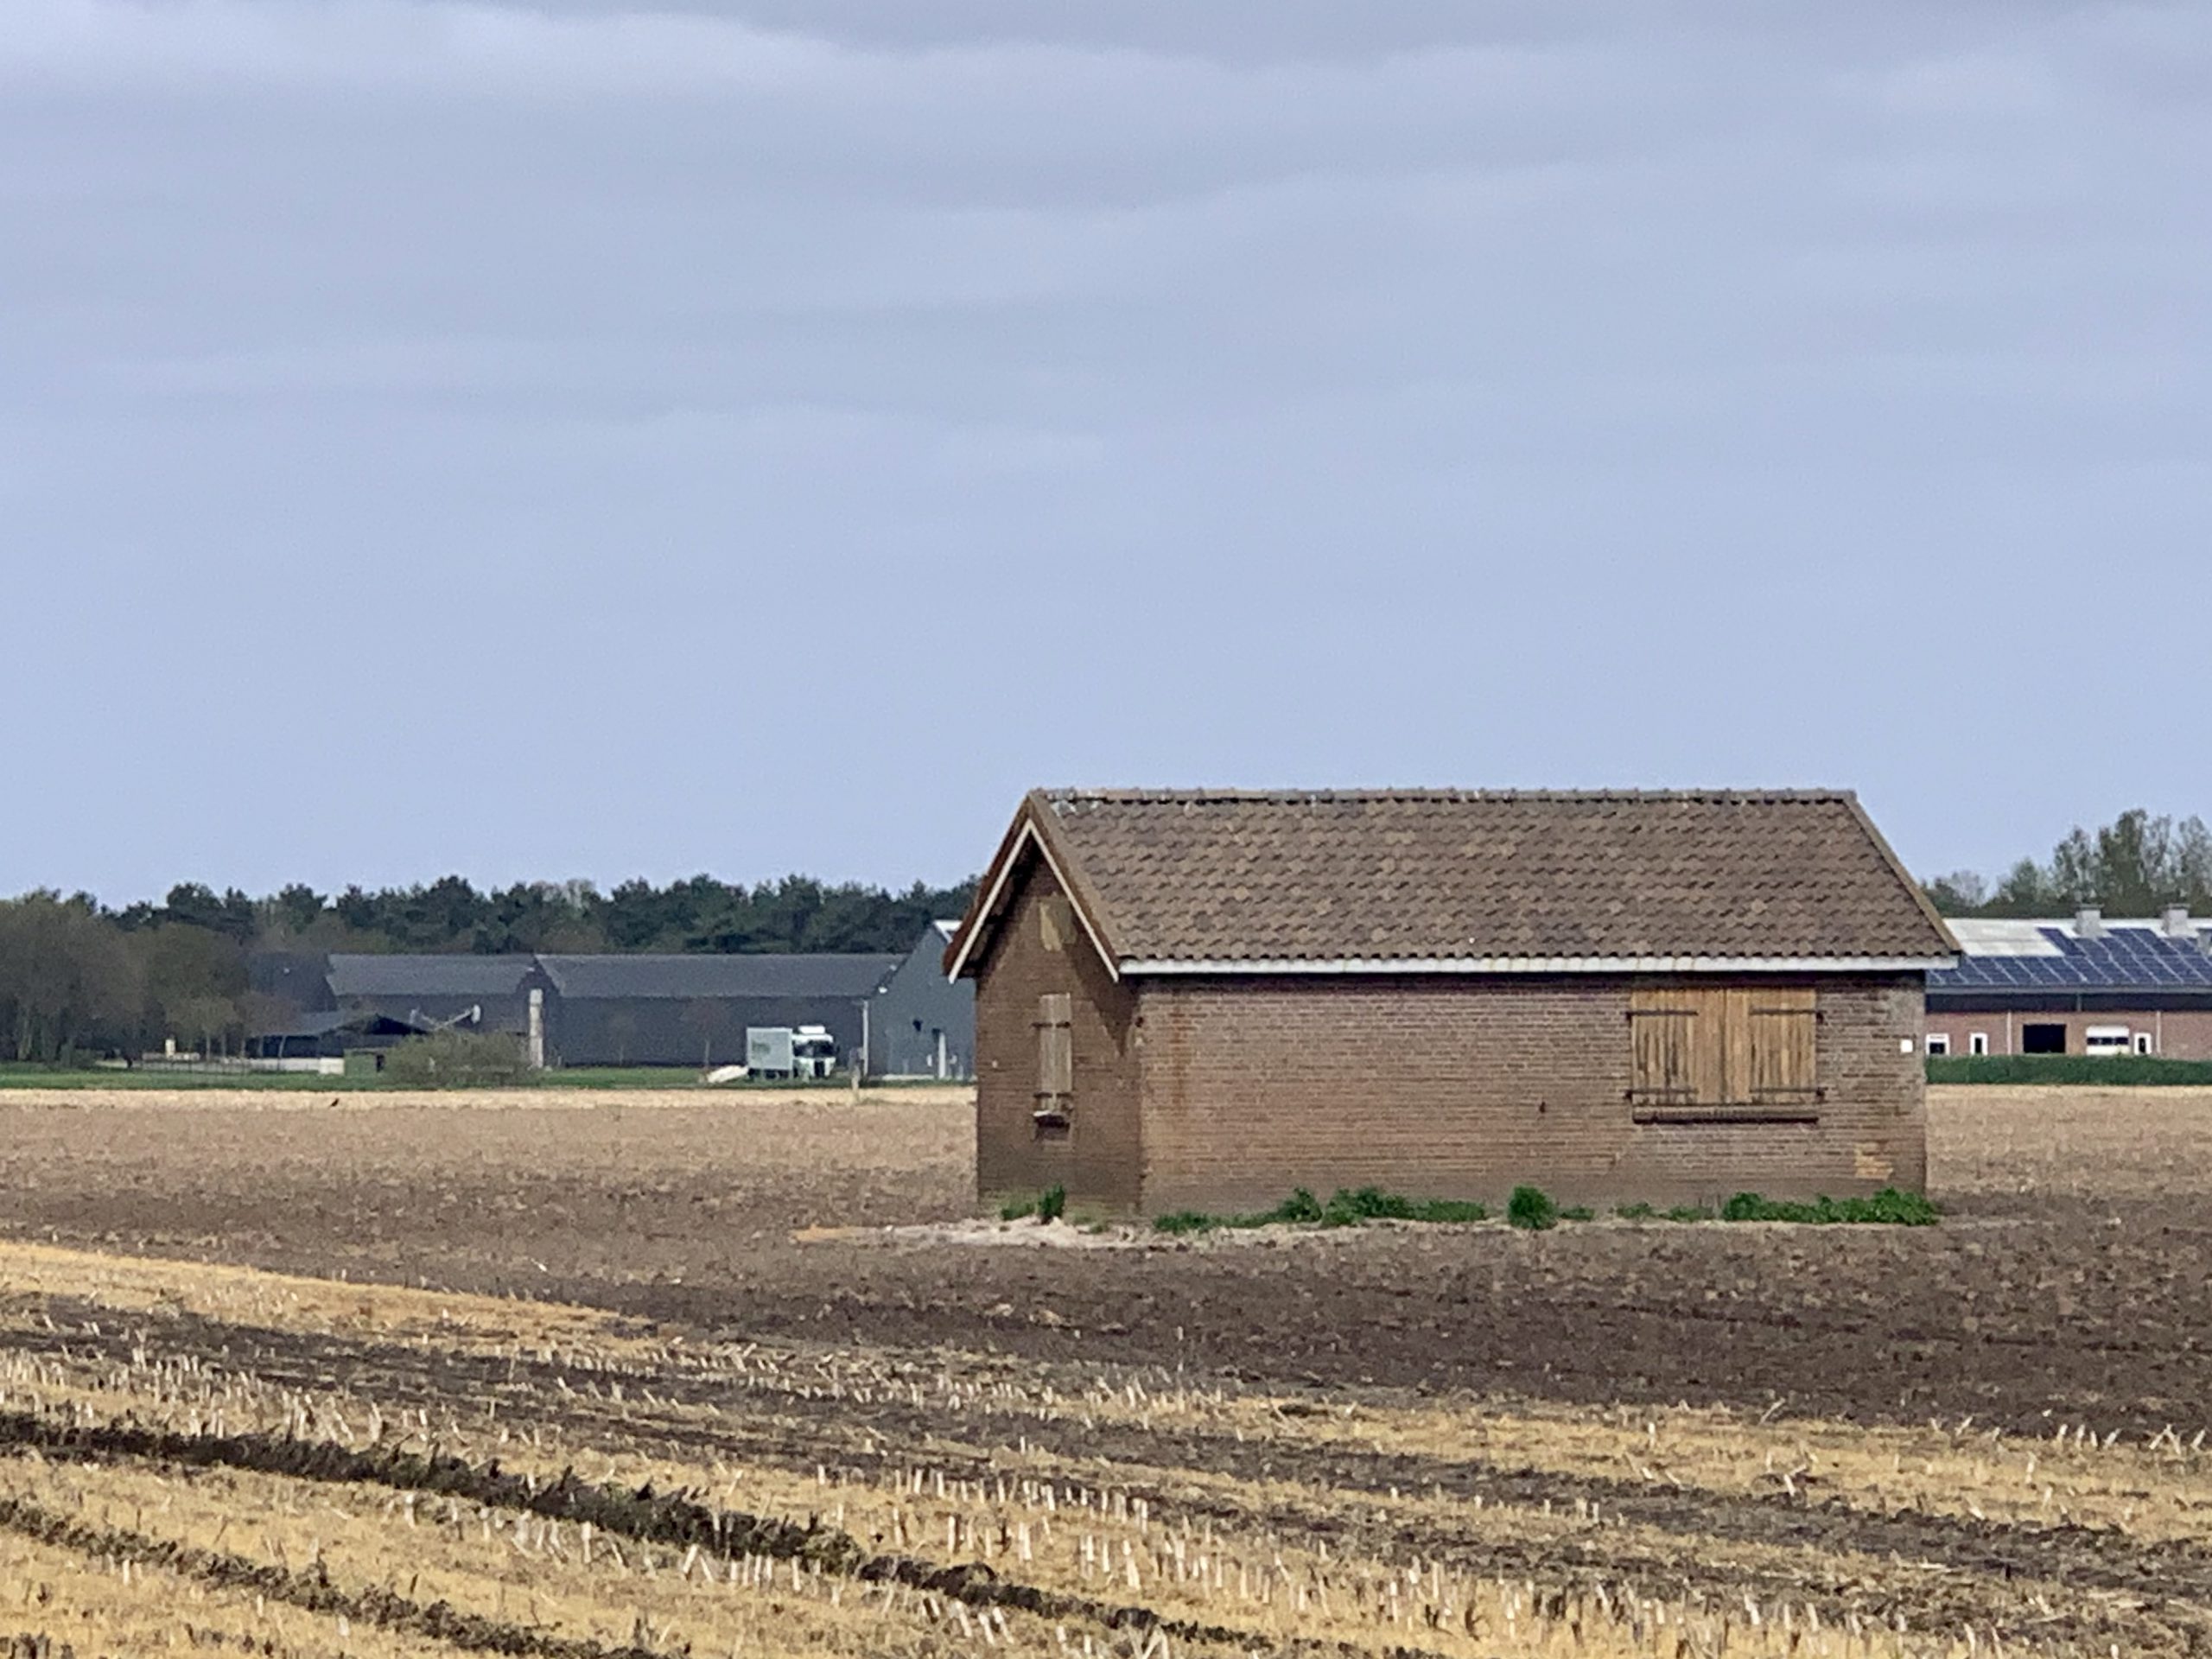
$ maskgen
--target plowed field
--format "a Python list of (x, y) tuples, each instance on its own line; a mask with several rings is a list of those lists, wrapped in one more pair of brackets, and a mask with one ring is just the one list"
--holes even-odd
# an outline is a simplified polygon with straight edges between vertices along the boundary
[(503, 1096), (481, 1101), (11, 1096), (1, 1107), (0, 1654), (251, 1651), (267, 1654), (1184, 1653), (2212, 1653), (2212, 1096), (1972, 1090), (1932, 1103), (1941, 1228), (1900, 1230), (1593, 1223), (1544, 1233), (1390, 1227), (1204, 1239), (964, 1230), (969, 1127), (955, 1090), (846, 1099)]

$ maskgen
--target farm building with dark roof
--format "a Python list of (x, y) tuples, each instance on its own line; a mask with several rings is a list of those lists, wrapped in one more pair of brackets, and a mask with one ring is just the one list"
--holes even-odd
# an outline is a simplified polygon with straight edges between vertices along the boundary
[(1495, 1198), (1527, 1181), (1571, 1201), (1705, 1200), (1746, 1189), (1792, 1197), (1924, 1185), (1925, 1138), (1920, 1046), (1923, 976), (1953, 960), (1955, 941), (1848, 792), (1039, 791), (1022, 804), (945, 956), (946, 971), (976, 981), (977, 1186), (986, 1199), (1064, 1185), (1074, 1202), (1148, 1212), (1265, 1207), (1293, 1190), (1376, 1185), (1417, 1196)]
[(847, 1064), (855, 1064), (867, 1042), (868, 1001), (902, 959), (894, 954), (760, 954), (718, 955), (543, 955), (537, 959), (553, 989), (551, 1059), (568, 1065), (712, 1065), (744, 1060), (747, 1027), (817, 1025), (826, 1027)]
[(2086, 907), (2070, 918), (2046, 919), (1954, 918), (1950, 925), (1962, 951), (1955, 965), (1929, 976), (1925, 1047), (1930, 1054), (1972, 1057), (2025, 1054), (2135, 1055), (2212, 1060), (2212, 927), (2175, 906), (2156, 918), (2107, 918), (2098, 908)]
[(328, 959), (327, 984), (336, 1007), (349, 1013), (372, 1013), (426, 1027), (448, 1025), (523, 1036), (529, 1028), (530, 992), (545, 986), (534, 957), (523, 955), (361, 954), (334, 953)]
[[(602, 954), (347, 954), (275, 960), (266, 976), (285, 993), (264, 997), (252, 1029), (257, 1047), (289, 1053), (312, 1039), (329, 1047), (353, 1032), (352, 1015), (379, 1015), (409, 1032), (450, 1027), (514, 1035), (551, 1066), (711, 1065), (743, 1060), (748, 1027), (822, 1026), (836, 1041), (838, 1065), (872, 1075), (966, 1077), (973, 1051), (973, 997), (969, 987), (946, 981), (940, 964), (949, 924), (936, 922), (910, 953)], [(316, 1022), (308, 1015), (334, 1010), (348, 1018)]]
[(950, 977), (944, 969), (944, 950), (958, 927), (957, 921), (937, 921), (880, 987), (869, 1011), (868, 1075), (884, 1078), (965, 1079), (973, 1076), (974, 991), (969, 982)]
[(247, 1052), (251, 1057), (266, 1059), (339, 1058), (353, 1052), (386, 1050), (410, 1037), (423, 1035), (427, 1027), (413, 1021), (378, 1013), (323, 1010), (298, 1013), (287, 1019), (271, 1018), (248, 1037)]

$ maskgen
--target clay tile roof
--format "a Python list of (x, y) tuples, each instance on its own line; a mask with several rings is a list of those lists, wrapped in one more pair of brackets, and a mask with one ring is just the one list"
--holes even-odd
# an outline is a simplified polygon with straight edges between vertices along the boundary
[(1047, 834), (1122, 962), (1679, 958), (1939, 958), (1956, 948), (1939, 919), (1847, 792), (1145, 791), (1065, 790), (1033, 795), (1026, 811), (1049, 814)]

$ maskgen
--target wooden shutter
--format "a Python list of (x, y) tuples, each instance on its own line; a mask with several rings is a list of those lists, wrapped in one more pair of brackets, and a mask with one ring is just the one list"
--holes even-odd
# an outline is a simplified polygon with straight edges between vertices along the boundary
[(1700, 1101), (1697, 1056), (1701, 1033), (1700, 992), (1660, 988), (1640, 988), (1631, 992), (1630, 1016), (1632, 1052), (1631, 1095), (1637, 1101), (1660, 1104), (1690, 1105)]
[(1038, 1041), (1038, 1080), (1036, 1092), (1039, 1111), (1063, 1112), (1072, 1092), (1072, 1012), (1071, 994), (1060, 993), (1042, 995), (1036, 1027)]
[(1630, 1096), (1638, 1122), (1814, 1122), (1820, 1093), (1815, 1075), (1816, 1008), (1811, 986), (1736, 986), (1639, 987), (1631, 989), (1630, 1015), (1632, 1055)]
[(1813, 987), (1755, 988), (1745, 995), (1748, 1059), (1745, 1098), (1754, 1104), (1805, 1104), (1819, 1098), (1816, 1070), (1817, 1011)]

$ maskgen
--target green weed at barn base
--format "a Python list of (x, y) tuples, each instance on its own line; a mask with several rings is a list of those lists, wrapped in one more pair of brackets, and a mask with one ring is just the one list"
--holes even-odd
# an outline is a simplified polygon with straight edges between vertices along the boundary
[(1155, 1231), (1173, 1235), (1186, 1235), (1221, 1230), (1250, 1230), (1275, 1225), (1300, 1224), (1332, 1228), (1356, 1226), (1374, 1220), (1395, 1220), (1440, 1224), (1470, 1224), (1488, 1220), (1490, 1211), (1479, 1202), (1444, 1198), (1414, 1199), (1370, 1186), (1354, 1190), (1338, 1189), (1325, 1205), (1308, 1189), (1300, 1188), (1270, 1211), (1236, 1215), (1214, 1215), (1191, 1210), (1157, 1217), (1153, 1224)]
[(1732, 1197), (1720, 1209), (1720, 1220), (1782, 1222), (1815, 1224), (1883, 1224), (1915, 1226), (1933, 1224), (1941, 1218), (1937, 1207), (1923, 1195), (1886, 1187), (1871, 1197), (1838, 1200), (1821, 1196), (1808, 1203), (1766, 1199), (1757, 1193), (1743, 1192)]
[(1537, 1187), (1524, 1185), (1514, 1188), (1508, 1201), (1507, 1219), (1511, 1227), (1528, 1230), (1545, 1230), (1554, 1227), (1560, 1217), (1558, 1207), (1549, 1196)]
[[(1451, 1199), (1413, 1199), (1371, 1186), (1336, 1192), (1325, 1205), (1303, 1187), (1269, 1211), (1238, 1214), (1215, 1214), (1192, 1210), (1163, 1214), (1151, 1223), (1154, 1231), (1174, 1236), (1289, 1225), (1339, 1229), (1378, 1220), (1446, 1224), (1481, 1223), (1491, 1219), (1491, 1211), (1480, 1202)], [(1841, 1200), (1821, 1197), (1810, 1201), (1774, 1200), (1752, 1192), (1739, 1192), (1718, 1207), (1681, 1205), (1662, 1211), (1648, 1202), (1623, 1203), (1612, 1213), (1618, 1219), (1686, 1224), (1713, 1222), (1775, 1222), (1814, 1224), (1929, 1225), (1941, 1219), (1939, 1208), (1922, 1195), (1888, 1187), (1871, 1196)], [(1561, 1206), (1539, 1188), (1524, 1185), (1514, 1189), (1504, 1217), (1510, 1226), (1527, 1230), (1548, 1230), (1562, 1222), (1594, 1222), (1597, 1212), (1587, 1205)], [(1025, 1203), (1001, 1211), (1007, 1220), (1031, 1212)]]

